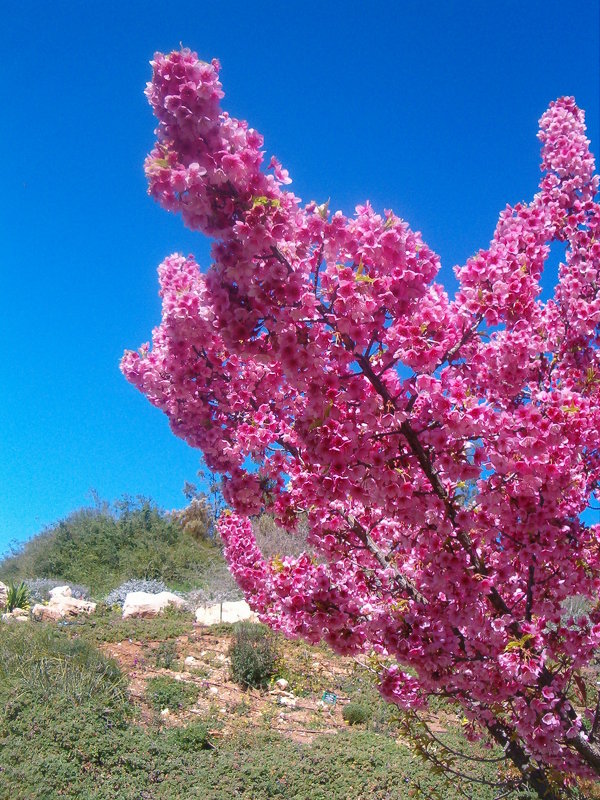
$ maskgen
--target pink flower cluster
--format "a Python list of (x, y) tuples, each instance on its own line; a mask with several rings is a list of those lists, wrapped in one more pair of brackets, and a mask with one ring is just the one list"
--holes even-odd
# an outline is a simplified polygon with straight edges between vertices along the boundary
[[(561, 604), (573, 594), (597, 600), (600, 583), (600, 526), (586, 524), (580, 517), (599, 490), (600, 467), (600, 209), (595, 199), (598, 186), (582, 114), (571, 97), (554, 101), (541, 119), (542, 181), (534, 199), (502, 211), (492, 242), (456, 271), (460, 287), (452, 300), (436, 280), (440, 261), (419, 236), (389, 210), (379, 216), (367, 203), (350, 219), (313, 201), (304, 206), (287, 188), (289, 175), (274, 158), (264, 169), (261, 135), (220, 109), (219, 66), (185, 50), (155, 57), (147, 95), (158, 119), (157, 144), (145, 163), (151, 193), (166, 209), (180, 212), (187, 225), (215, 238), (212, 266), (203, 274), (192, 257), (171, 256), (159, 267), (163, 316), (150, 345), (124, 355), (123, 374), (166, 414), (175, 433), (203, 451), (208, 467), (222, 474), (225, 496), (233, 510), (219, 522), (231, 570), (261, 619), (289, 635), (327, 641), (337, 652), (380, 656), (382, 694), (395, 703), (418, 706), (433, 694), (457, 699), (473, 723), (519, 741), (528, 756), (565, 773), (592, 774), (594, 749), (582, 724), (595, 710), (572, 705), (571, 686), (600, 647), (600, 608), (577, 620), (565, 618)], [(248, 518), (266, 509), (291, 533), (302, 516), (309, 521), (308, 552), (297, 558), (263, 559)], [(567, 246), (553, 299), (540, 301), (540, 280), (552, 241)], [(412, 668), (416, 678), (389, 664), (389, 658)]]

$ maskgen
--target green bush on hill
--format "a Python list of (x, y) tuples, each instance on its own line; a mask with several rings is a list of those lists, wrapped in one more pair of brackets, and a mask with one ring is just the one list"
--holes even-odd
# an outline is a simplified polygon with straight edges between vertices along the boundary
[(280, 660), (280, 656), (274, 635), (269, 629), (264, 626), (242, 621), (234, 627), (234, 637), (229, 649), (229, 655), (231, 662), (231, 675), (233, 680), (245, 688), (265, 689), (276, 673)]
[(35, 578), (51, 578), (88, 585), (93, 596), (98, 598), (125, 581), (132, 578), (161, 579), (171, 588), (184, 590), (203, 586), (212, 568), (223, 560), (218, 546), (207, 537), (201, 538), (196, 530), (193, 535), (182, 527), (176, 519), (162, 512), (151, 501), (143, 500), (124, 500), (112, 507), (105, 503), (92, 508), (82, 508), (39, 534), (0, 562), (0, 577), (5, 583)]

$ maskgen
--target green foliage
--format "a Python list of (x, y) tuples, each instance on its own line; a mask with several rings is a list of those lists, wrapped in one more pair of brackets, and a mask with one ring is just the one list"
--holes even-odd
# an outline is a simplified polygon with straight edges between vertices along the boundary
[(176, 665), (178, 657), (175, 643), (172, 641), (163, 641), (155, 648), (151, 652), (155, 667), (159, 669), (165, 669), (170, 670)]
[(4, 626), (0, 627), (0, 706), (4, 705), (6, 716), (21, 708), (51, 701), (74, 708), (81, 706), (93, 700), (122, 714), (127, 708), (126, 684), (116, 663), (106, 658), (87, 642), (69, 639), (50, 625), (29, 624)]
[(223, 561), (219, 548), (208, 540), (199, 541), (168, 515), (162, 512), (148, 500), (125, 500), (113, 507), (103, 504), (90, 508), (83, 508), (39, 534), (0, 562), (0, 575), (5, 581), (38, 578), (50, 578), (84, 584), (90, 587), (93, 596), (100, 597), (126, 580), (134, 578), (162, 580), (172, 586), (184, 589), (204, 586), (212, 564)]
[(195, 620), (194, 615), (189, 612), (181, 611), (173, 607), (169, 607), (160, 615), (154, 618), (131, 618), (123, 619), (119, 609), (112, 609), (105, 606), (99, 605), (94, 614), (80, 618), (67, 627), (70, 635), (76, 635), (91, 642), (118, 642), (130, 639), (136, 641), (163, 641), (173, 639), (180, 636), (191, 633)]
[(169, 730), (167, 735), (173, 747), (187, 753), (194, 753), (202, 750), (211, 749), (213, 746), (211, 742), (208, 728), (205, 722), (201, 721), (194, 721), (182, 728), (177, 727)]
[[(230, 797), (245, 800), (405, 800), (423, 797), (457, 800), (466, 796), (484, 800), (495, 798), (498, 791), (481, 783), (474, 787), (457, 778), (450, 787), (426, 764), (421, 763), (406, 747), (370, 731), (353, 729), (318, 737), (309, 745), (302, 745), (273, 733), (234, 733), (211, 743), (210, 730), (216, 727), (214, 720), (200, 719), (183, 728), (142, 727), (134, 723), (133, 711), (119, 669), (85, 640), (71, 638), (72, 628), (61, 629), (40, 625), (0, 625), (0, 795), (16, 800), (222, 800)], [(497, 772), (495, 766), (479, 765), (476, 775), (494, 780)], [(452, 746), (466, 748), (456, 732), (443, 735)], [(65, 679), (65, 671), (78, 679)]]
[(280, 659), (275, 637), (266, 627), (252, 623), (242, 622), (235, 626), (233, 640), (229, 650), (229, 655), (231, 662), (231, 675), (233, 680), (243, 687), (262, 689), (267, 687), (271, 679), (277, 672)]
[(7, 590), (6, 611), (10, 612), (17, 608), (28, 609), (30, 605), (30, 596), (27, 586), (22, 582), (18, 584), (10, 583)]
[(342, 713), (343, 718), (350, 725), (362, 724), (366, 722), (370, 719), (371, 715), (369, 708), (365, 705), (357, 702), (350, 702), (343, 708)]
[(172, 678), (164, 676), (159, 676), (150, 679), (147, 684), (146, 697), (149, 703), (155, 710), (160, 711), (167, 708), (174, 710), (187, 707), (194, 703), (198, 697), (198, 687), (194, 684), (176, 680)]

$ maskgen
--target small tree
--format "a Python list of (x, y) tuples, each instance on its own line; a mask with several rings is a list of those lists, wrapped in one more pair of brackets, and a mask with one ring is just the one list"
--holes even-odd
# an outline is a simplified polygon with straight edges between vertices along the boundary
[[(600, 582), (600, 529), (581, 516), (598, 490), (600, 474), (600, 211), (595, 199), (598, 183), (581, 112), (571, 97), (554, 101), (540, 120), (543, 177), (534, 200), (502, 210), (492, 242), (456, 271), (460, 287), (452, 300), (436, 280), (440, 260), (413, 230), (389, 210), (380, 216), (366, 203), (350, 219), (314, 201), (303, 207), (287, 186), (290, 176), (274, 157), (263, 172), (262, 136), (220, 110), (219, 62), (206, 63), (186, 50), (156, 57), (147, 95), (158, 119), (157, 144), (145, 163), (151, 193), (166, 209), (181, 213), (186, 225), (215, 238), (212, 267), (203, 275), (192, 257), (169, 256), (159, 269), (164, 314), (151, 344), (123, 356), (123, 374), (168, 415), (173, 432), (204, 452), (208, 466), (222, 475), (225, 496), (235, 512), (222, 515), (219, 523), (231, 569), (263, 621), (289, 635), (327, 641), (339, 653), (371, 655), (383, 697), (407, 709), (419, 709), (433, 695), (461, 705), (472, 736), (489, 735), (519, 772), (520, 782), (548, 799), (563, 796), (575, 776), (600, 776), (599, 712), (595, 690), (586, 692), (582, 674), (600, 645), (599, 606), (578, 618), (563, 618), (562, 603), (571, 595), (597, 599)], [(307, 554), (265, 559), (257, 547), (249, 517), (265, 510), (290, 533), (301, 516), (308, 521)], [(567, 246), (553, 298), (540, 301), (540, 277), (552, 241)]]

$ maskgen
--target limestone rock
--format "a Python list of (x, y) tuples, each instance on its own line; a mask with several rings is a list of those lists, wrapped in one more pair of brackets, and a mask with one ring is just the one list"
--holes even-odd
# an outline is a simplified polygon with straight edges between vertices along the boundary
[(131, 592), (127, 594), (123, 607), (123, 618), (135, 617), (146, 618), (156, 617), (160, 614), (169, 606), (174, 606), (181, 609), (185, 604), (185, 600), (170, 592), (165, 591), (155, 594), (144, 592)]
[(70, 587), (57, 587), (50, 592), (50, 599), (47, 605), (41, 604), (34, 605), (32, 612), (33, 617), (41, 621), (57, 621), (61, 619), (79, 616), (81, 614), (89, 614), (95, 611), (96, 607), (96, 603), (72, 597)]
[(279, 689), (283, 691), (289, 688), (289, 683), (286, 679), (282, 678), (279, 678), (275, 683), (275, 684)]
[(297, 704), (297, 697), (290, 697), (282, 696), (278, 698), (278, 703), (283, 706), (291, 708), (295, 708)]
[(195, 613), (196, 621), (199, 624), (207, 626), (219, 623), (221, 620), (220, 604), (197, 608)]
[(2, 613), (2, 620), (5, 622), (24, 622), (29, 621), (30, 617), (29, 613), (26, 609), (16, 608), (10, 612)]
[(257, 622), (258, 618), (245, 601), (231, 601), (220, 604), (215, 604), (208, 606), (201, 607), (196, 610), (196, 623), (204, 625), (213, 625), (221, 622), (228, 623), (233, 623), (241, 621), (248, 621)]
[(49, 591), (50, 603), (54, 600), (58, 600), (59, 597), (72, 597), (71, 587), (67, 585), (59, 586), (54, 588)]

